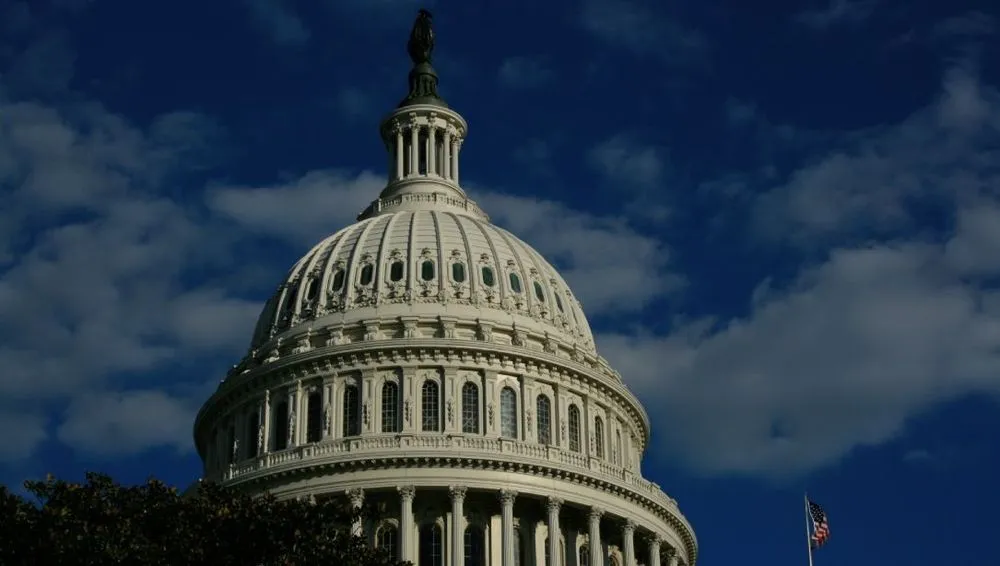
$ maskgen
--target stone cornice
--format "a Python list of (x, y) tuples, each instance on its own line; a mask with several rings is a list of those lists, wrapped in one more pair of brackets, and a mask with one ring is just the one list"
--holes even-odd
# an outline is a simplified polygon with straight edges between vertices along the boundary
[(631, 419), (642, 428), (643, 446), (648, 442), (650, 426), (647, 413), (633, 393), (620, 381), (609, 379), (588, 366), (547, 352), (500, 344), (436, 338), (432, 339), (394, 339), (327, 346), (282, 357), (269, 364), (235, 375), (224, 381), (200, 409), (195, 422), (195, 438), (198, 449), (204, 458), (199, 431), (205, 419), (217, 412), (278, 385), (296, 380), (318, 377), (337, 372), (360, 371), (367, 368), (394, 364), (463, 365), (470, 368), (516, 373), (532, 373), (558, 381), (576, 381), (582, 389), (588, 387), (605, 395), (616, 397)]
[[(379, 469), (460, 468), (509, 472), (559, 480), (593, 488), (616, 496), (623, 501), (638, 505), (665, 521), (682, 538), (689, 561), (692, 566), (696, 563), (698, 548), (693, 529), (680, 512), (675, 502), (657, 488), (658, 497), (651, 493), (620, 481), (542, 462), (520, 461), (508, 458), (502, 459), (436, 452), (422, 455), (409, 451), (405, 454), (395, 450), (385, 454), (366, 454), (350, 459), (327, 458), (302, 456), (269, 466), (265, 465), (267, 458), (258, 459), (254, 464), (233, 470), (235, 474), (227, 476), (223, 484), (253, 491), (267, 490), (275, 482), (287, 485), (295, 480), (315, 476), (334, 477), (338, 474)], [(308, 453), (313, 446), (307, 445), (288, 452)]]

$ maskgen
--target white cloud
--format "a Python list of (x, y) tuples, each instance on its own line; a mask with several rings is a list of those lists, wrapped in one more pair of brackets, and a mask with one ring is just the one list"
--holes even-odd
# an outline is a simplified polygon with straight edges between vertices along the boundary
[(313, 171), (284, 185), (263, 187), (216, 187), (209, 190), (206, 200), (212, 209), (233, 219), (248, 231), (284, 238), (299, 245), (312, 245), (321, 238), (351, 223), (378, 194), (385, 185), (385, 178), (368, 172), (352, 177), (345, 173), (336, 171)]
[(640, 145), (626, 135), (615, 135), (592, 148), (588, 155), (589, 163), (607, 180), (637, 187), (647, 188), (657, 185), (663, 181), (666, 167), (664, 156), (658, 148)]
[(191, 427), (201, 400), (174, 397), (161, 390), (139, 390), (122, 392), (87, 393), (72, 400), (56, 435), (62, 442), (79, 450), (98, 455), (107, 456), (135, 454), (151, 447), (165, 446), (174, 448), (179, 452), (190, 452), (193, 448)]
[(474, 196), (494, 222), (508, 229), (535, 248), (558, 267), (590, 316), (631, 312), (641, 309), (654, 299), (677, 289), (684, 281), (671, 271), (669, 250), (655, 238), (641, 234), (620, 217), (594, 215), (571, 209), (560, 203), (488, 192), (477, 192)]
[[(830, 465), (858, 447), (883, 443), (901, 432), (909, 419), (943, 402), (976, 393), (1000, 394), (1000, 293), (982, 282), (1000, 275), (998, 218), (1000, 175), (995, 168), (1000, 98), (962, 70), (954, 70), (945, 77), (942, 97), (901, 123), (850, 134), (850, 148), (836, 149), (790, 175), (790, 182), (758, 198), (758, 226), (771, 222), (770, 235), (823, 250), (826, 260), (804, 268), (785, 285), (764, 281), (753, 294), (748, 314), (737, 319), (681, 322), (670, 336), (609, 334), (598, 337), (599, 347), (656, 412), (652, 413), (657, 442), (650, 454), (664, 454), (700, 472), (788, 476)], [(928, 209), (958, 218), (953, 234), (911, 230), (921, 226)]]

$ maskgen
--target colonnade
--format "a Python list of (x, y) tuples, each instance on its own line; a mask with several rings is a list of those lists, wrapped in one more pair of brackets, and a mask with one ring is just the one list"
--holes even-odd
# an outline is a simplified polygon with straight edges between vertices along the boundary
[[(513, 489), (471, 490), (464, 486), (449, 486), (446, 491), (441, 488), (422, 488), (408, 485), (398, 487), (394, 493), (388, 490), (371, 490), (368, 496), (389, 504), (385, 507), (393, 510), (392, 499), (398, 501), (399, 515), (389, 527), (384, 516), (369, 525), (367, 534), (373, 544), (389, 544), (390, 537), (379, 536), (380, 529), (389, 528), (396, 529), (392, 545), (399, 559), (421, 566), (549, 566), (548, 557), (561, 557), (553, 566), (683, 566), (679, 553), (664, 542), (662, 536), (651, 529), (642, 527), (630, 518), (612, 515), (600, 507), (565, 501), (561, 498), (519, 494)], [(485, 518), (485, 528), (491, 532), (481, 556), (471, 557), (466, 528), (473, 523), (468, 518), (473, 515)], [(423, 526), (440, 521), (442, 538), (441, 552), (436, 554), (420, 547), (424, 543)], [(418, 518), (413, 505), (419, 494), (420, 499), (428, 498), (435, 504), (440, 503), (441, 516), (423, 514)], [(481, 496), (471, 510), (466, 503), (471, 494), (495, 496), (499, 506), (484, 504)], [(346, 492), (353, 506), (361, 506), (366, 493), (358, 488)], [(586, 522), (586, 529), (564, 529), (563, 518), (570, 519), (573, 524)], [(640, 555), (636, 548), (637, 538), (646, 545)], [(526, 503), (515, 516), (515, 502)], [(581, 558), (580, 545), (587, 548), (586, 558)], [(544, 507), (544, 513), (531, 512), (538, 507)], [(609, 533), (609, 541), (602, 540), (602, 533)], [(362, 526), (355, 525), (355, 532), (361, 532)]]
[(463, 139), (456, 127), (433, 115), (425, 116), (413, 115), (408, 122), (397, 120), (392, 123), (386, 141), (389, 152), (389, 182), (417, 176), (434, 176), (459, 184), (459, 154)]

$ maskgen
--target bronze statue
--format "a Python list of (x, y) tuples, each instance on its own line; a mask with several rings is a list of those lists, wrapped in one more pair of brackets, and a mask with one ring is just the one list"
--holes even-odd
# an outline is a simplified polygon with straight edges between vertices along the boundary
[(434, 47), (434, 33), (431, 24), (432, 17), (430, 12), (424, 9), (419, 9), (417, 18), (414, 23), (407, 46), (408, 53), (414, 65), (427, 64), (431, 64), (431, 57)]

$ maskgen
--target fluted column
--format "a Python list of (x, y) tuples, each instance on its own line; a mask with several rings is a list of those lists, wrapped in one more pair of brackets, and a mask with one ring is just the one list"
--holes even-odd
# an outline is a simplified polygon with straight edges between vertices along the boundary
[(636, 566), (635, 555), (634, 535), (635, 533), (636, 525), (632, 520), (627, 520), (623, 526), (624, 566)]
[(444, 157), (442, 171), (442, 176), (447, 179), (452, 179), (451, 168), (452, 155), (451, 146), (451, 129), (446, 127), (443, 139), (442, 149), (444, 153)]
[(258, 444), (258, 453), (264, 455), (269, 452), (270, 424), (271, 417), (270, 398), (270, 390), (265, 390), (265, 393), (261, 409), (261, 418), (259, 422), (261, 429), (261, 433), (259, 436), (260, 441)]
[[(350, 501), (351, 507), (356, 513), (360, 511), (364, 501), (364, 491), (361, 489), (350, 489), (346, 493)], [(361, 536), (363, 533), (363, 527), (360, 515), (353, 519), (352, 526), (352, 535), (357, 536)]]
[(464, 500), (467, 490), (465, 486), (451, 486), (449, 490), (451, 498), (452, 506), (452, 566), (464, 566)]
[(419, 127), (416, 120), (411, 120), (410, 125), (411, 142), (410, 147), (410, 161), (408, 174), (413, 175), (417, 173), (419, 160)]
[(515, 562), (514, 539), (515, 541), (513, 506), (517, 492), (512, 490), (501, 490), (499, 495), (501, 503), (502, 535), (502, 566), (514, 566)]
[(405, 176), (404, 163), (404, 155), (405, 147), (403, 135), (403, 129), (401, 124), (395, 123), (393, 127), (395, 134), (395, 173), (393, 176), (394, 179), (401, 179)]
[(437, 175), (436, 148), (436, 137), (437, 129), (433, 124), (428, 127), (428, 146), (427, 169), (428, 175)]
[(659, 536), (654, 534), (648, 538), (650, 560), (649, 561), (649, 566), (660, 566), (660, 554), (661, 540)]
[(600, 534), (600, 522), (604, 511), (598, 508), (591, 508), (589, 515), (589, 527), (588, 540), (590, 562), (590, 566), (603, 566), (604, 560), (604, 556), (603, 547)]
[(563, 500), (558, 498), (550, 497), (547, 502), (548, 518), (548, 539), (549, 559), (550, 563), (545, 566), (561, 566), (559, 559), (560, 537), (559, 514)]
[(459, 157), (460, 149), (462, 142), (461, 138), (456, 137), (454, 141), (454, 151), (452, 159), (453, 180), (457, 185), (459, 182)]
[(413, 504), (415, 494), (415, 490), (414, 486), (400, 486), (398, 490), (400, 494), (400, 515), (399, 560), (406, 562), (417, 563), (412, 551), (413, 544), (412, 539), (414, 527)]
[(676, 549), (671, 547), (666, 550), (666, 554), (668, 559), (668, 566), (678, 566), (679, 562), (679, 557), (678, 553)]

